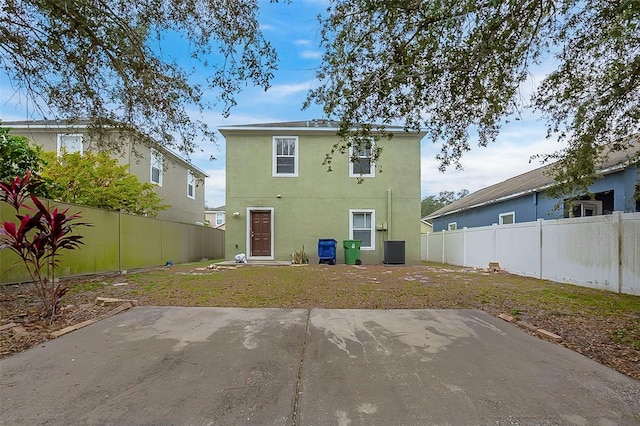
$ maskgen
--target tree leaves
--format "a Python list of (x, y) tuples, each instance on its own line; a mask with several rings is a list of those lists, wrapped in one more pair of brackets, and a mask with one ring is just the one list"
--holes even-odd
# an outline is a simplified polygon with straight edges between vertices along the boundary
[[(567, 141), (570, 148), (553, 158), (582, 156), (577, 173), (571, 173), (571, 179), (590, 174), (604, 146), (616, 148), (620, 139), (640, 130), (640, 56), (640, 3), (631, 1), (513, 0), (386, 1), (355, 0), (330, 2), (327, 17), (323, 19), (322, 42), (325, 49), (324, 62), (316, 74), (322, 85), (310, 92), (305, 105), (320, 104), (329, 118), (339, 120), (344, 145), (352, 136), (367, 137), (372, 129), (384, 132), (389, 125), (400, 124), (409, 132), (425, 128), (430, 139), (442, 146), (438, 157), (442, 171), (451, 166), (459, 166), (462, 155), (471, 149), (470, 141), (477, 136), (478, 144), (484, 146), (495, 140), (504, 121), (518, 116), (530, 104), (522, 96), (519, 89), (532, 67), (544, 57), (556, 54), (559, 68), (547, 77), (532, 100), (534, 106), (543, 113), (549, 125), (549, 133)], [(362, 127), (361, 123), (381, 123), (370, 130)]]
[[(166, 146), (174, 147), (187, 154), (194, 151), (200, 140), (213, 141), (214, 134), (204, 121), (190, 118), (193, 111), (202, 111), (210, 107), (203, 99), (204, 89), (215, 93), (226, 115), (235, 103), (234, 95), (246, 82), (267, 88), (277, 66), (275, 51), (263, 37), (257, 21), (257, 0), (243, 0), (228, 2), (157, 0), (138, 2), (119, 0), (87, 2), (74, 2), (63, 0), (6, 0), (0, 10), (0, 49), (3, 59), (0, 65), (9, 76), (13, 85), (34, 100), (42, 115), (73, 120), (89, 118), (95, 136), (106, 136), (105, 127), (116, 128), (138, 142), (154, 140)], [(177, 63), (182, 49), (188, 49), (194, 69), (184, 69)], [(121, 147), (121, 141), (102, 137), (103, 148), (115, 150)]]
[(170, 206), (162, 203), (162, 199), (153, 191), (153, 184), (140, 182), (136, 176), (129, 173), (127, 165), (120, 165), (117, 160), (105, 152), (96, 153), (89, 151), (80, 154), (79, 152), (71, 153), (64, 152), (59, 158), (55, 153), (45, 153), (48, 163), (42, 171), (43, 177), (53, 182), (48, 196), (56, 201), (83, 205), (155, 217), (159, 211), (164, 210)]

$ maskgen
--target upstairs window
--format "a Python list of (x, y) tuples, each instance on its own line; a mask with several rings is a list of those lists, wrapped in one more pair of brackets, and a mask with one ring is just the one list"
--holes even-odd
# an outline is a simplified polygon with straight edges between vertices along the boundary
[(375, 210), (350, 210), (350, 238), (356, 240), (361, 240), (361, 250), (375, 250)]
[(158, 186), (162, 186), (163, 170), (163, 157), (161, 153), (153, 149), (151, 150), (150, 167), (150, 181)]
[(195, 177), (192, 172), (189, 169), (187, 172), (187, 194), (188, 198), (195, 199)]
[(273, 164), (272, 175), (275, 177), (298, 177), (298, 137), (288, 136), (275, 136), (273, 139)]
[(375, 177), (375, 165), (373, 162), (374, 143), (372, 139), (369, 143), (363, 141), (360, 146), (351, 146), (349, 149), (349, 157), (350, 161), (349, 166), (349, 177)]
[(72, 153), (79, 152), (81, 155), (83, 152), (83, 134), (57, 134), (57, 154), (58, 156), (62, 155), (63, 151), (67, 153)]
[(450, 222), (452, 223), (448, 223), (447, 229), (451, 231), (453, 230), (457, 230), (457, 222)]

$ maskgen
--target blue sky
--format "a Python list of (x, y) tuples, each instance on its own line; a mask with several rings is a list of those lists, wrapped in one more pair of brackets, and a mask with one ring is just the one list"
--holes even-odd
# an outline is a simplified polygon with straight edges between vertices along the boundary
[[(315, 70), (320, 64), (322, 52), (320, 48), (320, 27), (316, 16), (326, 10), (326, 2), (322, 0), (295, 0), (288, 4), (275, 4), (261, 0), (260, 23), (265, 36), (277, 49), (279, 60), (279, 68), (268, 91), (248, 86), (236, 97), (237, 103), (227, 119), (215, 111), (206, 112), (204, 117), (213, 128), (224, 125), (303, 120), (323, 117), (321, 108), (316, 105), (302, 112), (301, 108), (309, 89), (315, 85)], [(546, 139), (546, 128), (543, 121), (527, 111), (520, 121), (513, 121), (505, 126), (495, 143), (485, 148), (476, 147), (462, 157), (463, 171), (451, 168), (444, 173), (439, 172), (435, 156), (441, 149), (426, 139), (422, 140), (421, 171), (422, 196), (436, 194), (445, 190), (458, 191), (465, 188), (471, 192), (540, 166), (538, 162), (529, 162), (530, 156), (541, 153), (550, 153), (559, 148), (557, 142)], [(206, 182), (206, 204), (212, 208), (225, 204), (225, 141), (220, 134), (217, 146), (200, 146), (205, 152), (193, 154), (190, 159), (195, 165), (210, 175)], [(0, 117), (4, 121), (29, 119), (22, 103), (15, 99), (6, 84), (6, 77), (0, 75)], [(527, 82), (521, 87), (522, 95), (526, 99), (543, 77), (547, 66), (543, 65), (533, 71)], [(211, 154), (218, 160), (208, 161)]]

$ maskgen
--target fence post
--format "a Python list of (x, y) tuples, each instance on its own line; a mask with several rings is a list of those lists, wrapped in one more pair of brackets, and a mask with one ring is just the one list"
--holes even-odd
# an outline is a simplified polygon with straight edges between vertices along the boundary
[(538, 266), (539, 264), (538, 278), (542, 280), (543, 274), (543, 219), (537, 219), (538, 237)]
[(429, 234), (431, 233), (427, 233), (426, 236), (426, 260), (429, 261)]
[(623, 286), (622, 269), (622, 243), (623, 245), (622, 236), (623, 225), (622, 222), (622, 212), (618, 211), (613, 211), (613, 221), (615, 232), (615, 241), (616, 247), (614, 248), (615, 252), (614, 262), (615, 260), (614, 272), (616, 279), (617, 283), (618, 293), (622, 293)]
[(122, 272), (123, 268), (122, 261), (122, 242), (123, 238), (122, 233), (122, 211), (118, 209), (118, 272)]
[(466, 267), (467, 267), (467, 227), (463, 227), (463, 266)]
[(442, 233), (442, 263), (446, 263), (445, 256), (445, 231), (443, 228)]

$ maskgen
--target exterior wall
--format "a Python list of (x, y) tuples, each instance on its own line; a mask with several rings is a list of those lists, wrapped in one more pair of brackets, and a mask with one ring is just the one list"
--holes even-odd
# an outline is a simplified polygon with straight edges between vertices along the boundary
[[(375, 224), (381, 229), (385, 223), (388, 229), (375, 232), (375, 250), (361, 250), (361, 261), (366, 264), (377, 264), (383, 261), (383, 241), (388, 240), (405, 240), (405, 263), (415, 264), (420, 262), (420, 154), (419, 135), (397, 135), (390, 141), (378, 142), (384, 149), (381, 162), (383, 172), (376, 171), (376, 176), (358, 184), (358, 178), (350, 178), (347, 155), (336, 154), (331, 165), (333, 172), (327, 172), (327, 166), (321, 163), (336, 141), (335, 131), (319, 131), (311, 129), (301, 131), (241, 130), (223, 129), (226, 140), (226, 161), (227, 167), (226, 190), (226, 258), (231, 259), (238, 253), (249, 253), (247, 229), (248, 208), (273, 208), (273, 260), (291, 260), (291, 253), (304, 247), (312, 262), (318, 262), (317, 251), (318, 239), (334, 239), (338, 241), (337, 262), (344, 262), (343, 240), (349, 239), (349, 209), (375, 209)], [(272, 136), (299, 136), (299, 177), (272, 177)]]
[[(514, 211), (516, 223), (534, 221), (538, 219), (558, 219), (563, 217), (563, 207), (561, 203), (558, 207), (558, 200), (547, 197), (544, 192), (537, 192), (512, 199), (443, 216), (433, 219), (434, 232), (448, 229), (448, 224), (456, 221), (458, 229), (492, 225), (499, 223), (499, 214)], [(624, 170), (607, 175), (593, 184), (590, 188), (591, 193), (597, 193), (612, 190), (614, 191), (614, 210), (626, 212), (636, 212), (634, 196), (635, 186), (639, 179), (637, 166), (633, 165)]]
[(498, 226), (480, 227), (424, 234), (426, 253), (424, 260), (454, 264), (470, 267), (487, 267), (489, 262), (498, 261), (501, 268), (511, 273), (635, 295), (640, 295), (640, 213), (615, 213), (610, 215), (554, 220), (542, 220)]
[[(192, 170), (196, 177), (200, 176), (201, 181), (196, 186), (194, 199), (187, 197), (187, 177), (188, 165), (171, 154), (165, 152), (162, 185), (154, 187), (156, 192), (170, 208), (157, 214), (159, 219), (191, 223), (204, 222), (204, 178), (197, 170)], [(57, 135), (66, 133), (83, 134), (83, 150), (94, 150), (98, 148), (87, 136), (86, 129), (80, 128), (68, 128), (14, 127), (7, 123), (7, 127), (11, 128), (11, 134), (26, 136), (34, 145), (38, 145), (45, 151), (57, 151)], [(128, 164), (130, 173), (136, 175), (141, 182), (150, 182), (150, 148), (145, 146), (136, 146), (134, 153), (131, 144), (127, 141), (122, 141), (122, 151), (112, 155), (119, 160), (120, 164)]]

